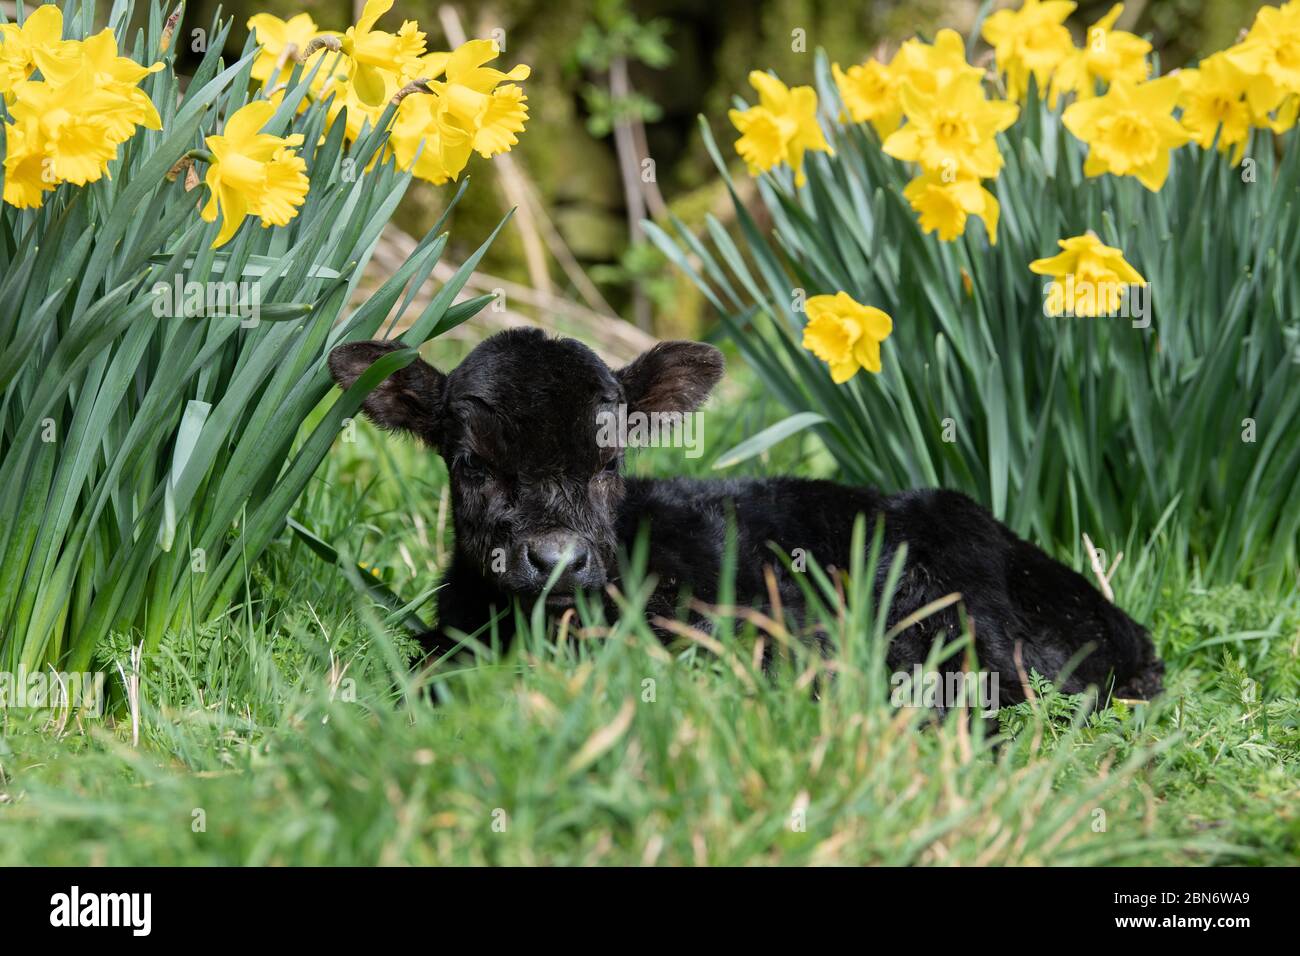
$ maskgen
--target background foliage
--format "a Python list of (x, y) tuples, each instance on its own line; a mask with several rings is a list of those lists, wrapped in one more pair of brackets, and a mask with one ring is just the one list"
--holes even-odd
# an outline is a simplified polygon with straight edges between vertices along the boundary
[[(874, 0), (870, 3), (844, 3), (839, 0), (720, 0), (631, 0), (618, 4), (643, 25), (659, 19), (669, 25), (663, 39), (672, 59), (660, 69), (637, 61), (630, 64), (631, 89), (658, 109), (645, 124), (645, 145), (655, 162), (659, 189), (671, 211), (695, 228), (709, 211), (734, 228), (730, 206), (698, 133), (697, 116), (706, 115), (720, 143), (734, 138), (724, 115), (734, 96), (747, 89), (746, 76), (758, 63), (784, 77), (811, 79), (813, 53), (820, 47), (842, 64), (855, 63), (913, 33), (930, 34), (941, 24), (966, 32), (975, 21), (977, 0)], [(663, 267), (663, 259), (645, 243), (633, 248), (614, 137), (592, 134), (593, 88), (607, 87), (607, 75), (582, 63), (576, 38), (599, 25), (601, 4), (588, 0), (498, 0), (489, 5), (453, 3), (470, 36), (490, 36), (493, 29), (504, 29), (510, 58), (535, 65), (528, 86), (534, 120), (528, 125), (532, 147), (514, 158), (537, 192), (541, 207), (617, 313), (631, 319), (633, 286), (647, 288), (656, 335), (698, 337), (715, 324), (708, 304), (685, 278)], [(1130, 1), (1121, 25), (1140, 34), (1149, 32), (1168, 69), (1228, 44), (1261, 4), (1258, 0), (1201, 3), (1192, 0)], [(498, 188), (471, 190), (452, 218), (451, 259), (463, 258), (517, 199), (502, 189), (497, 170), (475, 172)], [(263, 10), (284, 17), (306, 9), (322, 27), (342, 28), (354, 16), (350, 0), (270, 0), (255, 4), (239, 0), (221, 5), (236, 20), (226, 47), (232, 52), (242, 46), (248, 15)], [(516, 281), (530, 281), (521, 230), (505, 232), (485, 257), (485, 272)], [(397, 213), (398, 221), (415, 235), (423, 234), (442, 211), (446, 196), (416, 182)], [(436, 39), (443, 5), (432, 0), (401, 0), (393, 14), (417, 19)], [(1072, 21), (1092, 23), (1110, 7), (1110, 0), (1084, 0)], [(554, 262), (548, 274), (560, 295), (576, 299), (577, 291)], [(191, 8), (206, 21), (219, 0), (198, 0)], [(803, 53), (792, 49), (792, 28), (807, 31)], [(748, 184), (741, 184), (742, 198), (753, 198)]]

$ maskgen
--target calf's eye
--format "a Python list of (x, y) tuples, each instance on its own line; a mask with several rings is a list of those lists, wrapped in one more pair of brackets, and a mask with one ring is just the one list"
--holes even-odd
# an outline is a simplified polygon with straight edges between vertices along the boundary
[(484, 480), (492, 476), (491, 468), (483, 458), (473, 453), (467, 453), (461, 459), (462, 468), (466, 475), (477, 480)]
[(601, 470), (601, 474), (606, 475), (613, 475), (618, 473), (619, 469), (619, 461), (617, 457), (614, 457), (604, 464)]

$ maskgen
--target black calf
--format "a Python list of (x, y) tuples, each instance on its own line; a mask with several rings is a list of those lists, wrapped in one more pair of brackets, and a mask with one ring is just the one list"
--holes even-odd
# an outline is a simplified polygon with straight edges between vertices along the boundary
[[(894, 623), (936, 600), (957, 591), (974, 625), (979, 664), (998, 673), (1002, 702), (1022, 700), (1020, 667), (1055, 679), (1073, 658), (1077, 665), (1062, 687), (1073, 693), (1091, 684), (1122, 697), (1149, 698), (1160, 691), (1162, 668), (1146, 630), (1106, 600), (1086, 579), (1013, 534), (976, 503), (958, 492), (928, 489), (892, 495), (825, 482), (788, 478), (707, 481), (623, 478), (622, 448), (601, 439), (603, 416), (640, 413), (683, 414), (698, 408), (722, 374), (722, 355), (708, 344), (664, 342), (616, 372), (578, 341), (548, 338), (539, 330), (511, 330), (485, 340), (448, 376), (418, 359), (374, 389), (363, 408), (379, 426), (413, 433), (442, 454), (448, 465), (455, 534), (455, 554), (440, 594), (438, 629), (423, 638), (430, 650), (454, 645), (453, 632), (473, 633), (516, 599), (536, 599), (558, 563), (565, 567), (546, 598), (552, 609), (571, 605), (575, 589), (598, 592), (617, 575), (619, 551), (626, 553), (643, 523), (649, 529), (649, 570), (658, 579), (650, 610), (672, 618), (683, 591), (709, 603), (716, 595), (728, 515), (734, 512), (737, 532), (737, 602), (764, 606), (770, 600), (763, 567), (775, 568), (782, 606), (798, 615), (804, 593), (774, 556), (772, 544), (788, 554), (800, 549), (825, 567), (849, 568), (852, 526), (858, 513), (884, 520), (884, 545), (878, 590), (894, 553), (906, 541), (906, 566), (889, 614)], [(902, 632), (891, 642), (886, 662), (898, 672), (925, 661), (935, 639), (960, 634), (955, 604)], [(347, 387), (395, 342), (363, 342), (338, 346), (329, 357), (330, 370), (340, 386)]]

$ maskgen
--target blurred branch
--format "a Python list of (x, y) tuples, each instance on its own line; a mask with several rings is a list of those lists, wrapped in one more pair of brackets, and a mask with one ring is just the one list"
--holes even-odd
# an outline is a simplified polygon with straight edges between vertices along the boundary
[(536, 188), (531, 181), (525, 179), (525, 186), (538, 223), (551, 253), (576, 289), (590, 308), (611, 318), (617, 318), (617, 313), (600, 292), (597, 286), (586, 273), (547, 213)]
[[(641, 183), (643, 196), (649, 209), (651, 218), (661, 221), (667, 220), (669, 213), (668, 207), (659, 188), (656, 168), (655, 174), (647, 180), (643, 178)], [(637, 155), (644, 158), (649, 158), (649, 151), (644, 121), (638, 116), (632, 124), (632, 128), (635, 140), (635, 146)]]
[[(646, 218), (646, 204), (640, 181), (640, 167), (633, 130), (626, 113), (618, 111), (613, 128), (619, 168), (623, 186), (630, 242), (636, 243), (644, 238), (641, 222)], [(630, 100), (631, 90), (626, 57), (614, 56), (610, 62), (608, 79), (612, 103), (617, 104)], [(638, 284), (632, 285), (634, 318), (638, 327), (649, 330), (652, 318), (648, 301)]]

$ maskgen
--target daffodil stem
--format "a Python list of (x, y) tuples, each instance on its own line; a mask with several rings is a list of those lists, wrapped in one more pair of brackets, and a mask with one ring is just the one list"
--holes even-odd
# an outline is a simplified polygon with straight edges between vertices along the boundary
[(423, 78), (418, 78), (407, 84), (395, 93), (391, 100), (392, 105), (398, 105), (406, 97), (412, 94), (417, 93), (434, 94), (433, 89), (428, 85), (429, 81)]
[(282, 71), (289, 60), (296, 58), (298, 47), (296, 43), (287, 43), (280, 53), (276, 61), (275, 71), (277, 76)]
[(313, 38), (300, 53), (294, 56), (300, 62), (304, 62), (319, 49), (328, 49), (336, 53), (343, 50), (342, 44), (337, 37), (326, 35)]
[(210, 151), (199, 149), (194, 149), (185, 153), (169, 170), (165, 175), (166, 180), (173, 182), (183, 174), (187, 175), (187, 189), (192, 188), (189, 184), (189, 174), (195, 162), (200, 161), (211, 164), (214, 158)]

